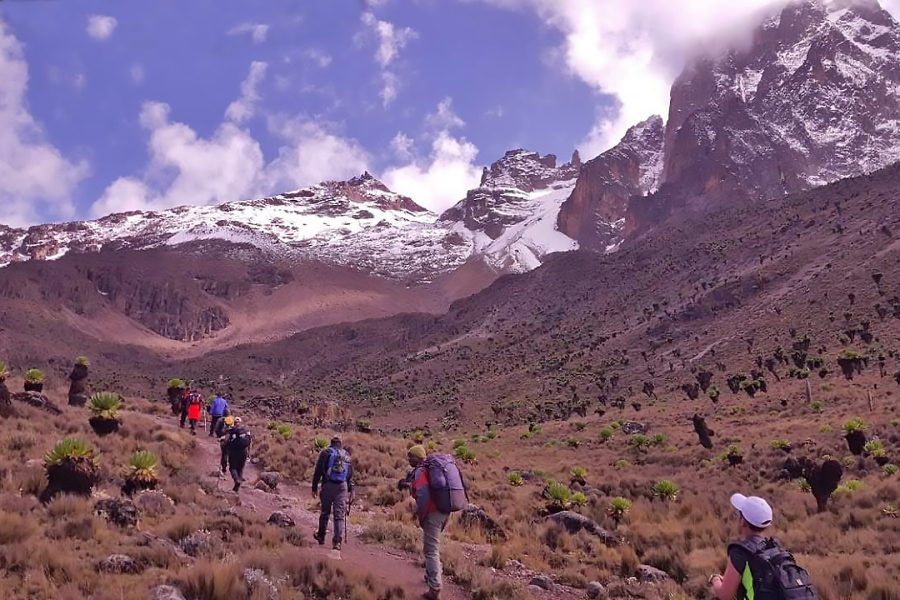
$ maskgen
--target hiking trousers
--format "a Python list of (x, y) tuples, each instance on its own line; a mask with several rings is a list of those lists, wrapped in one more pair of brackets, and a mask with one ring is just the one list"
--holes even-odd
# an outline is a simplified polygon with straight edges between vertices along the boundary
[(434, 512), (427, 515), (422, 523), (423, 537), (423, 549), (426, 571), (426, 582), (431, 590), (440, 590), (442, 586), (442, 566), (440, 556), (440, 540), (442, 532), (448, 521), (449, 515), (438, 512)]
[(324, 540), (327, 528), (329, 517), (333, 515), (334, 526), (333, 537), (333, 546), (342, 543), (344, 532), (346, 511), (349, 498), (348, 486), (346, 482), (336, 482), (324, 481), (320, 493), (321, 509), (317, 539)]
[(214, 436), (215, 428), (218, 421), (223, 418), (223, 416), (211, 415), (210, 419), (209, 436)]
[(227, 455), (228, 463), (230, 467), (230, 474), (235, 484), (235, 488), (239, 488), (241, 483), (244, 481), (243, 474), (244, 469), (247, 459), (247, 453), (239, 454), (228, 453)]

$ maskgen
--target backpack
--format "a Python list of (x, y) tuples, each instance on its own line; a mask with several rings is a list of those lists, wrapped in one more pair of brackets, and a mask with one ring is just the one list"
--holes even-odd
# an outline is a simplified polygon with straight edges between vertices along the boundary
[(188, 406), (197, 405), (202, 405), (202, 396), (197, 392), (191, 392), (188, 396), (187, 402)]
[(342, 448), (336, 448), (332, 447), (328, 449), (329, 455), (327, 466), (325, 472), (326, 479), (331, 482), (338, 483), (347, 482), (350, 475), (350, 468), (351, 458), (348, 452)]
[(227, 445), (228, 445), (228, 450), (234, 452), (246, 452), (250, 447), (252, 439), (250, 434), (247, 429), (242, 427), (232, 429)]
[(818, 596), (807, 572), (797, 564), (793, 556), (775, 538), (751, 539), (730, 545), (729, 549), (737, 546), (748, 553), (748, 563), (753, 580), (754, 600), (818, 600)]
[(430, 455), (421, 465), (428, 473), (429, 489), (432, 500), (437, 508), (441, 513), (446, 514), (463, 510), (468, 504), (468, 497), (461, 473), (453, 458), (448, 455)]

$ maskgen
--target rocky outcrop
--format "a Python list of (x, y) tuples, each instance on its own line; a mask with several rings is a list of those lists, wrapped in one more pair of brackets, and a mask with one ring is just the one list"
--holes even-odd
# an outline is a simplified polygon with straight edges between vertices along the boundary
[(584, 531), (599, 538), (605, 545), (612, 546), (617, 546), (620, 542), (620, 538), (604, 529), (594, 521), (580, 514), (570, 511), (562, 511), (548, 516), (546, 520), (559, 524), (572, 534)]
[(635, 196), (641, 196), (656, 190), (659, 184), (662, 168), (664, 137), (664, 125), (661, 117), (654, 116), (630, 129), (617, 146), (584, 164), (573, 191), (560, 210), (558, 224), (560, 231), (577, 240), (582, 248), (605, 251), (622, 240), (622, 228), (629, 199)]
[(52, 401), (48, 397), (37, 391), (28, 391), (19, 393), (12, 394), (11, 399), (20, 402), (42, 409), (52, 414), (58, 415), (62, 413), (61, 409)]
[(137, 526), (139, 519), (138, 509), (132, 501), (128, 500), (113, 498), (99, 500), (94, 506), (94, 513), (108, 521), (108, 522), (123, 528), (133, 528)]

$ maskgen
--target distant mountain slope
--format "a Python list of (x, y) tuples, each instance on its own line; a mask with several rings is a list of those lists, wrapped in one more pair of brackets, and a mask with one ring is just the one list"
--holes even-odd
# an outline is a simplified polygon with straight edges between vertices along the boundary
[[(242, 364), (242, 374), (233, 380), (233, 389), (240, 396), (302, 393), (304, 398), (336, 400), (390, 422), (419, 427), (448, 417), (468, 422), (532, 420), (566, 415), (570, 411), (602, 409), (614, 403), (646, 402), (645, 384), (669, 395), (696, 381), (696, 370), (709, 370), (722, 393), (728, 393), (725, 378), (757, 369), (781, 347), (790, 349), (796, 339), (809, 335), (809, 355), (821, 358), (831, 378), (841, 372), (836, 360), (844, 349), (867, 356), (871, 366), (883, 356), (887, 374), (900, 370), (900, 218), (895, 199), (900, 180), (900, 164), (870, 176), (843, 181), (776, 202), (756, 200), (726, 206), (703, 216), (686, 215), (607, 256), (583, 252), (554, 255), (542, 267), (523, 275), (502, 277), (483, 292), (455, 303), (444, 317), (404, 316), (311, 330), (272, 345), (241, 348), (199, 359), (188, 366), (192, 376), (213, 378), (233, 364)], [(776, 365), (780, 377), (788, 377), (789, 365)], [(282, 376), (283, 386), (270, 384)]]

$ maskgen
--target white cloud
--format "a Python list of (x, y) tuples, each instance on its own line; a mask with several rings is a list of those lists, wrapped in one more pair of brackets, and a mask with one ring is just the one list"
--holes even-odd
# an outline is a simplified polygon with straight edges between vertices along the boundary
[(129, 74), (131, 79), (133, 83), (138, 84), (143, 83), (145, 76), (145, 72), (143, 66), (139, 64), (135, 63), (130, 68)]
[(397, 158), (403, 161), (411, 160), (413, 156), (412, 151), (415, 142), (409, 136), (402, 132), (398, 132), (390, 142), (390, 148)]
[(333, 60), (332, 56), (320, 49), (312, 48), (303, 52), (303, 58), (321, 68), (329, 67)]
[(256, 87), (265, 72), (265, 63), (254, 62), (242, 87), (241, 98), (229, 106), (225, 119), (209, 138), (202, 138), (187, 124), (171, 121), (169, 105), (159, 102), (144, 102), (138, 121), (149, 133), (149, 164), (141, 176), (122, 177), (111, 183), (91, 208), (95, 216), (129, 210), (157, 210), (182, 205), (212, 205), (244, 198), (268, 195), (330, 179), (344, 179), (366, 170), (370, 158), (357, 141), (337, 135), (328, 125), (303, 118), (269, 118), (269, 130), (284, 142), (273, 161), (267, 163), (259, 143), (241, 124), (254, 113), (259, 98)]
[(560, 31), (566, 37), (561, 52), (569, 71), (600, 92), (615, 96), (619, 107), (598, 115), (597, 122), (581, 149), (592, 156), (618, 142), (627, 128), (653, 114), (667, 115), (670, 85), (681, 69), (688, 52), (700, 41), (747, 29), (749, 23), (758, 21), (760, 12), (787, 0), (742, 0), (738, 3), (718, 0), (560, 0), (480, 0), (504, 8), (533, 10), (550, 26)]
[(67, 159), (50, 143), (45, 139), (40, 125), (27, 110), (26, 95), (28, 80), (28, 68), (20, 44), (4, 22), (0, 19), (0, 208), (0, 222), (15, 226), (29, 225), (41, 220), (70, 218), (75, 212), (70, 193), (89, 172), (86, 162), (74, 162)]
[(382, 87), (380, 95), (384, 107), (389, 106), (397, 96), (400, 82), (398, 77), (391, 67), (401, 52), (411, 40), (415, 39), (418, 34), (411, 27), (397, 27), (391, 22), (380, 20), (368, 9), (363, 13), (361, 18), (362, 22), (370, 32), (374, 34), (378, 42), (375, 59), (381, 70)]
[(92, 38), (99, 41), (105, 40), (111, 37), (118, 24), (117, 18), (103, 15), (91, 15), (88, 19), (86, 27), (87, 34)]
[(237, 123), (243, 122), (250, 118), (255, 114), (256, 106), (260, 98), (258, 88), (265, 76), (267, 68), (267, 63), (259, 61), (252, 61), (248, 76), (241, 85), (241, 94), (240, 98), (234, 101), (227, 107), (226, 114), (226, 118)]
[(244, 22), (234, 27), (228, 31), (228, 35), (236, 36), (237, 35), (249, 35), (254, 43), (263, 43), (267, 38), (269, 29), (269, 25), (265, 24), (248, 22)]
[(325, 180), (343, 180), (360, 174), (367, 169), (370, 160), (366, 151), (354, 140), (342, 137), (331, 132), (323, 124), (300, 118), (287, 119), (281, 118), (272, 118), (269, 124), (270, 131), (283, 139), (288, 144), (279, 150), (278, 157), (268, 165), (263, 174), (266, 188), (272, 190), (282, 190), (300, 187)]
[(429, 128), (441, 130), (448, 130), (463, 127), (466, 123), (453, 111), (452, 104), (452, 98), (447, 97), (440, 101), (435, 111), (426, 116), (425, 122)]
[(424, 159), (415, 158), (412, 153), (413, 141), (401, 131), (391, 141), (391, 148), (403, 164), (388, 168), (383, 175), (383, 181), (394, 191), (408, 196), (424, 207), (436, 212), (442, 212), (463, 198), (468, 190), (479, 186), (482, 169), (475, 163), (479, 148), (462, 137), (456, 137), (450, 133), (450, 129), (460, 127), (465, 124), (452, 110), (452, 98), (445, 98), (438, 105), (434, 113), (429, 114), (424, 121), (432, 134), (430, 155)]

